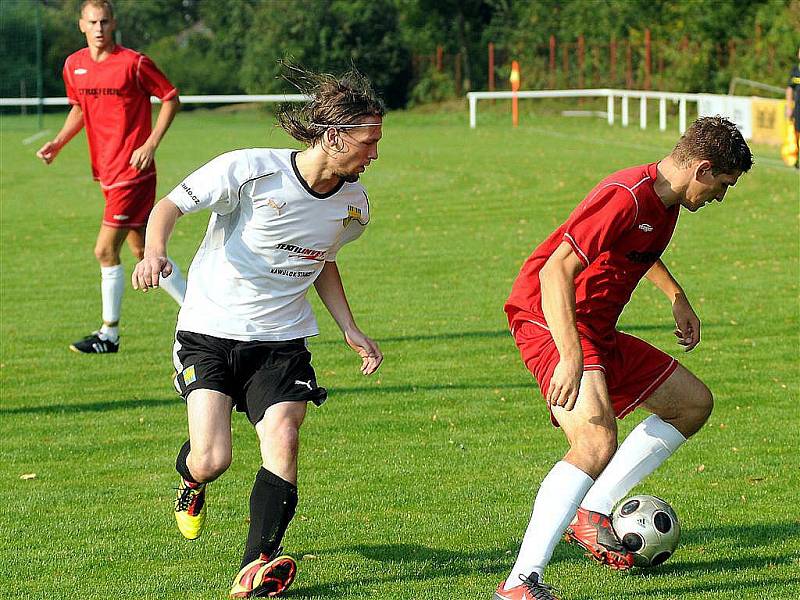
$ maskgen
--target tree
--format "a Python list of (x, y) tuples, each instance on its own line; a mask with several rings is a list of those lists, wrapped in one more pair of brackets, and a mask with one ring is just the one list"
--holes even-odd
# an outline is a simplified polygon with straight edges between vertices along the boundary
[(281, 5), (278, 10), (272, 3), (260, 3), (255, 9), (240, 74), (241, 86), (250, 93), (276, 93), (295, 92), (280, 77), (278, 59), (289, 58), (309, 69), (335, 73), (346, 71), (353, 65), (370, 78), (374, 86), (390, 107), (404, 106), (407, 95), (407, 84), (410, 74), (410, 55), (400, 37), (397, 8), (391, 0), (301, 0)]

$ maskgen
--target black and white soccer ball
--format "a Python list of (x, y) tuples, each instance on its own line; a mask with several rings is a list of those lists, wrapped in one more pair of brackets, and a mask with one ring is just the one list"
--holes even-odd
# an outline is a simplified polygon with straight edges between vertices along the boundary
[(663, 563), (675, 552), (680, 536), (680, 524), (675, 512), (667, 502), (657, 497), (648, 495), (638, 495), (626, 499), (619, 503), (612, 514), (612, 527), (625, 548), (632, 554), (635, 565), (643, 568), (654, 567)]

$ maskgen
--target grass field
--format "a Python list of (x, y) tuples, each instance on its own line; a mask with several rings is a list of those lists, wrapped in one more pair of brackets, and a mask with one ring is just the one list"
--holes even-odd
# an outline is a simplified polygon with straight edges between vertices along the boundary
[[(363, 237), (341, 253), (339, 261), (349, 298), (362, 328), (382, 345), (386, 362), (374, 378), (361, 378), (355, 358), (314, 296), (323, 333), (311, 343), (320, 383), (330, 389), (330, 402), (311, 412), (303, 429), (299, 509), (284, 544), (300, 561), (299, 577), (286, 598), (488, 599), (513, 562), (539, 481), (566, 450), (506, 330), (502, 306), (522, 261), (600, 178), (619, 168), (658, 159), (669, 151), (678, 134), (608, 126), (602, 121), (526, 113), (518, 130), (508, 127), (505, 113), (481, 107), (478, 130), (468, 130), (466, 110), (441, 114), (397, 113), (387, 117), (380, 158), (363, 177), (371, 197), (372, 223)], [(101, 192), (91, 180), (83, 134), (47, 169), (33, 155), (43, 140), (22, 144), (35, 131), (33, 118), (2, 117), (2, 187), (2, 355), (0, 359), (0, 597), (31, 599), (209, 599), (226, 597), (246, 537), (247, 499), (259, 463), (255, 434), (242, 414), (234, 419), (234, 465), (209, 491), (209, 521), (203, 537), (194, 543), (181, 539), (172, 516), (175, 453), (186, 436), (185, 409), (171, 387), (171, 349), (176, 307), (166, 295), (125, 293), (121, 353), (99, 357), (71, 354), (67, 344), (100, 325), (99, 271), (92, 250), (102, 206)], [(798, 174), (779, 163), (776, 149), (757, 148), (757, 163), (722, 204), (683, 216), (664, 260), (684, 286), (704, 324), (702, 345), (680, 359), (715, 391), (716, 409), (705, 429), (635, 491), (666, 497), (682, 518), (684, 535), (677, 555), (659, 569), (618, 574), (589, 563), (575, 547), (559, 544), (546, 576), (569, 600), (800, 598), (800, 518), (798, 330)], [(158, 151), (160, 196), (194, 168), (229, 148), (290, 144), (264, 111), (181, 113)], [(621, 327), (675, 354), (669, 304), (645, 281), (621, 319)], [(170, 253), (186, 268), (204, 232), (207, 214), (181, 220)], [(623, 435), (643, 417), (638, 411), (620, 424)], [(48, 115), (44, 127), (56, 132), (64, 115)]]

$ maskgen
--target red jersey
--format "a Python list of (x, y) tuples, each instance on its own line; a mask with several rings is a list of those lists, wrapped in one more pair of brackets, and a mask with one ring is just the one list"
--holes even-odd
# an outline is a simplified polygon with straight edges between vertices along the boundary
[(142, 172), (128, 164), (133, 151), (143, 145), (152, 131), (150, 95), (156, 96), (162, 100), (168, 100), (176, 96), (178, 91), (147, 56), (117, 45), (108, 57), (99, 63), (92, 60), (89, 49), (84, 48), (72, 54), (66, 60), (62, 71), (69, 103), (81, 106), (89, 146), (93, 175), (105, 189), (133, 184), (155, 175), (155, 162)]
[(671, 239), (679, 213), (679, 204), (666, 208), (654, 190), (657, 173), (657, 162), (619, 171), (602, 180), (573, 211), (565, 222), (539, 245), (523, 266), (505, 306), (510, 323), (521, 319), (547, 324), (542, 310), (539, 272), (546, 261), (562, 242), (568, 242), (585, 267), (575, 279), (577, 325), (580, 333), (602, 346), (613, 343), (615, 326), (620, 315), (639, 281), (662, 254)]

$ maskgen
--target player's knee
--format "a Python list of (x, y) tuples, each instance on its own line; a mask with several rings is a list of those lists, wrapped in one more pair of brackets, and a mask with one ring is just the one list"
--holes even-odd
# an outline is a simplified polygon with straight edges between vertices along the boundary
[(144, 256), (144, 246), (131, 246), (130, 248), (133, 255), (136, 260), (139, 261), (143, 260)]
[(99, 263), (104, 266), (108, 265), (119, 264), (119, 256), (118, 252), (115, 252), (114, 248), (104, 244), (97, 244), (94, 249), (94, 254)]
[(222, 452), (222, 451), (204, 453), (195, 455), (194, 447), (190, 454), (188, 464), (191, 474), (197, 481), (206, 482), (213, 481), (223, 474), (230, 467), (232, 460), (231, 453)]
[(616, 451), (617, 447), (616, 430), (602, 430), (577, 441), (572, 446), (569, 453), (570, 459), (585, 472), (595, 479), (608, 464)]
[(296, 453), (299, 446), (299, 428), (292, 422), (283, 422), (272, 431), (272, 433), (270, 441), (272, 445), (283, 453)]
[(692, 404), (692, 411), (695, 422), (698, 429), (708, 420), (713, 410), (714, 402), (713, 395), (709, 388), (701, 383), (697, 390), (693, 395)]

